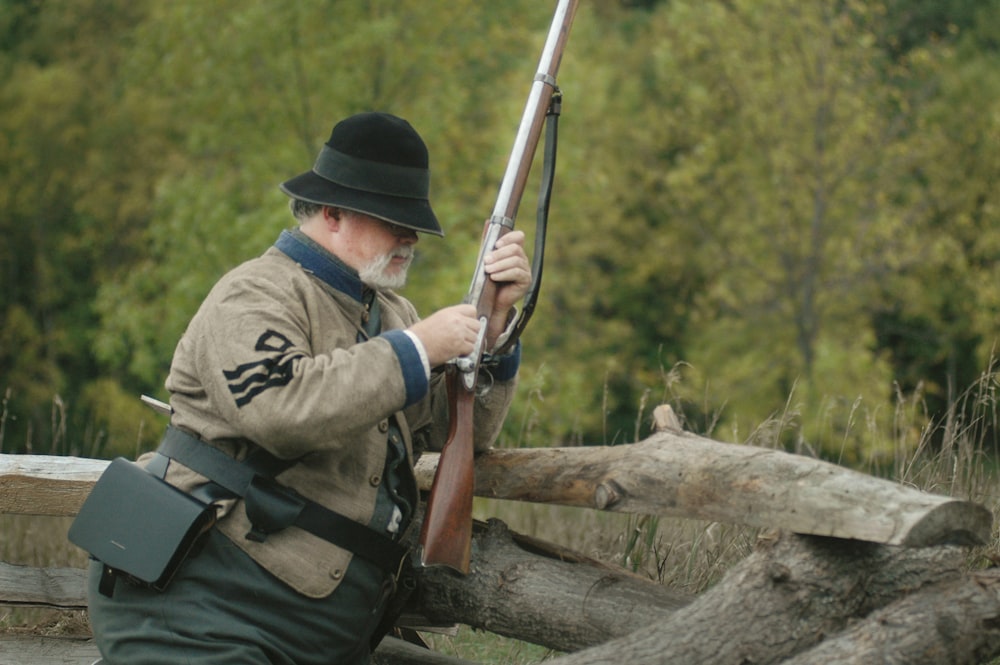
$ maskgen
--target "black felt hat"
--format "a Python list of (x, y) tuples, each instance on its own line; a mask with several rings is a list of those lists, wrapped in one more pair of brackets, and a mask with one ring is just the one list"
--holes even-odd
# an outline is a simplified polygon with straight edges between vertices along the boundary
[(429, 162), (427, 148), (417, 132), (407, 121), (387, 113), (367, 112), (345, 118), (334, 126), (330, 138), (321, 150), (312, 169), (281, 184), (280, 189), (290, 197), (322, 205), (334, 206), (356, 211), (417, 231), (443, 236), (443, 232), (429, 202)]

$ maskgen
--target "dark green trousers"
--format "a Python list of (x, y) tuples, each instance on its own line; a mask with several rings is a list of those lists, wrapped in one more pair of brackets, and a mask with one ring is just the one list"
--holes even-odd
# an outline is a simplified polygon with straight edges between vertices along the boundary
[(369, 639), (384, 610), (383, 592), (385, 575), (374, 565), (355, 556), (338, 588), (327, 598), (313, 599), (302, 596), (264, 570), (219, 532), (212, 530), (202, 551), (185, 562), (165, 592), (140, 589), (119, 579), (111, 599), (97, 591), (101, 565), (92, 561), (88, 591), (90, 618), (96, 641), (106, 665), (366, 665), (370, 660)]

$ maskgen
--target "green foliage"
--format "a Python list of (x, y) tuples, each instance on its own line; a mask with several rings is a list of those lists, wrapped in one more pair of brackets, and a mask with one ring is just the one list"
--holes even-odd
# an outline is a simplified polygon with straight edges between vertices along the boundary
[[(997, 193), (1000, 85), (995, 28), (1000, 2), (857, 0), (838, 3), (744, 0), (721, 3), (671, 2), (581, 3), (560, 73), (566, 103), (542, 299), (525, 339), (522, 389), (503, 435), (503, 445), (615, 443), (643, 436), (652, 405), (671, 401), (694, 428), (737, 440), (762, 439), (860, 464), (892, 457), (893, 399), (922, 400), (924, 420), (942, 418), (957, 389), (975, 380), (994, 352), (1000, 297)], [(405, 293), (427, 312), (463, 296), (550, 17), (549, 3), (460, 1), (443, 7), (415, 0), (174, 3), (0, 1), (0, 342), (0, 390), (9, 391), (8, 442), (57, 435), (51, 414), (54, 397), (66, 403), (67, 449), (126, 452), (149, 445), (137, 393), (160, 391), (177, 340), (205, 293), (226, 269), (265, 250), (291, 219), (276, 184), (308, 167), (335, 120), (356, 111), (381, 108), (409, 118), (430, 144), (433, 202), (449, 238), (421, 241), (417, 277)], [(517, 224), (532, 230), (532, 181)]]
[[(599, 100), (627, 108), (631, 123), (613, 129), (621, 147), (611, 149), (596, 136), (601, 166), (586, 158), (570, 171), (614, 173), (610, 188), (590, 185), (576, 202), (585, 202), (593, 223), (572, 253), (574, 284), (608, 284), (608, 288), (581, 290), (570, 317), (592, 354), (616, 360), (606, 381), (619, 403), (633, 410), (645, 391), (661, 392), (651, 369), (683, 359), (692, 365), (682, 397), (692, 406), (706, 393), (714, 397), (698, 416), (721, 411), (727, 434), (742, 440), (762, 418), (791, 411), (802, 416), (783, 431), (786, 443), (837, 453), (844, 444), (815, 418), (843, 423), (863, 412), (872, 423), (891, 394), (895, 370), (872, 323), (872, 313), (908, 298), (897, 278), (917, 273), (925, 286), (948, 242), (933, 225), (926, 186), (912, 176), (932, 158), (945, 169), (955, 156), (936, 153), (947, 145), (924, 131), (924, 113), (931, 107), (950, 52), (911, 47), (905, 58), (892, 59), (879, 47), (882, 9), (876, 3), (808, 4), (779, 2), (673, 3), (650, 14), (642, 24), (623, 17), (630, 40), (614, 52), (586, 50), (597, 62), (586, 64), (591, 87), (609, 86)], [(618, 115), (611, 106), (590, 106), (594, 123)], [(628, 432), (628, 413), (613, 413), (615, 430)], [(586, 201), (586, 194), (603, 197), (603, 203)], [(622, 83), (621, 71), (634, 73)], [(918, 301), (927, 302), (926, 286)]]
[(8, 308), (5, 314), (4, 325), (0, 332), (0, 361), (5, 369), (5, 383), (4, 390), (17, 396), (14, 411), (20, 411), (18, 404), (33, 405), (47, 403), (54, 393), (58, 393), (62, 387), (62, 375), (57, 366), (46, 358), (42, 334), (38, 329), (29, 312), (23, 307), (15, 305)]
[(162, 430), (166, 423), (166, 417), (157, 414), (138, 400), (134, 395), (123, 390), (118, 383), (110, 379), (98, 379), (86, 385), (81, 392), (80, 398), (84, 409), (90, 416), (91, 420), (88, 424), (87, 449), (73, 451), (86, 456), (111, 458), (117, 456), (135, 457), (140, 453), (154, 448), (162, 436)]

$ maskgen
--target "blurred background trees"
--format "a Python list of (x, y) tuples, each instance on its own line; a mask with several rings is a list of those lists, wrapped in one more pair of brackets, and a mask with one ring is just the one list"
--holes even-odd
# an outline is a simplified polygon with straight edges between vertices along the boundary
[[(1000, 8), (998, 0), (659, 0), (609, 2), (582, 0), (559, 78), (565, 97), (559, 164), (542, 298), (526, 337), (521, 391), (505, 430), (503, 445), (617, 444), (644, 435), (651, 406), (670, 401), (694, 430), (732, 441), (762, 440), (855, 463), (876, 463), (934, 423), (962, 417), (959, 394), (985, 377), (991, 390), (1000, 303), (1000, 216), (995, 185), (1000, 179)], [(155, 446), (163, 421), (137, 401), (142, 391), (166, 399), (162, 386), (176, 341), (205, 293), (225, 270), (264, 251), (291, 219), (276, 184), (308, 167), (336, 119), (361, 110), (382, 109), (407, 117), (431, 147), (433, 201), (449, 237), (423, 240), (414, 279), (404, 292), (425, 311), (459, 300), (468, 286), (483, 219), (488, 215), (551, 15), (551, 4), (532, 1), (427, 3), (415, 1), (247, 1), (0, 0), (0, 381), (3, 449), (109, 455)], [(899, 431), (899, 403), (918, 404), (913, 433)], [(531, 235), (534, 202), (526, 197), (518, 224)]]

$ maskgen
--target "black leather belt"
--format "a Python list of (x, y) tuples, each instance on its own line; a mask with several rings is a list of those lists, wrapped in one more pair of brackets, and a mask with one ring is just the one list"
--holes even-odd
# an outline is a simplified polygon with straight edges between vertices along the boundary
[(211, 500), (243, 497), (253, 529), (245, 537), (262, 543), (269, 534), (291, 526), (295, 526), (372, 562), (391, 575), (395, 575), (408, 552), (407, 548), (360, 523), (323, 506), (278, 483), (274, 478), (297, 461), (283, 460), (256, 446), (245, 461), (238, 461), (224, 452), (177, 428), (169, 426), (157, 452), (212, 480), (208, 487), (199, 488), (192, 493)]

